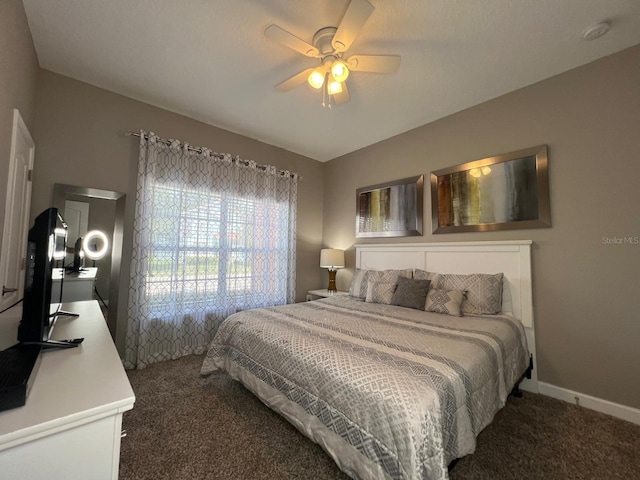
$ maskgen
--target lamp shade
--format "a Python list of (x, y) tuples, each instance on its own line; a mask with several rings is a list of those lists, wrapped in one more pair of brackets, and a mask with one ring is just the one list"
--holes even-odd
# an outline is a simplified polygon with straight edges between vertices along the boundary
[(328, 84), (327, 88), (330, 95), (335, 95), (341, 93), (343, 91), (341, 83), (334, 80), (331, 80)]
[(312, 71), (308, 78), (308, 82), (312, 87), (316, 89), (320, 89), (324, 83), (325, 77), (325, 72), (320, 66)]
[(336, 81), (342, 83), (348, 78), (349, 74), (349, 70), (345, 63), (340, 60), (336, 60), (331, 67), (331, 71), (332, 75)]
[(344, 255), (344, 251), (337, 249), (322, 249), (320, 256), (320, 267), (333, 269), (338, 268), (342, 268), (345, 266)]

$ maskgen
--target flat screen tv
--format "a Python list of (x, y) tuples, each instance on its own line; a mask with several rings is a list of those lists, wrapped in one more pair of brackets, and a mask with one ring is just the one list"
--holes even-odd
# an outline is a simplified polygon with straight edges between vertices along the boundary
[(83, 237), (79, 237), (76, 241), (74, 246), (74, 250), (73, 265), (67, 269), (72, 272), (79, 272), (83, 269), (84, 265), (84, 253), (82, 247)]
[(52, 282), (54, 263), (57, 259), (64, 259), (66, 247), (67, 226), (56, 208), (49, 208), (36, 217), (34, 224), (29, 231), (25, 265), (25, 276), (22, 317), (18, 329), (18, 342), (25, 344), (47, 344), (55, 316), (51, 312), (51, 304)]

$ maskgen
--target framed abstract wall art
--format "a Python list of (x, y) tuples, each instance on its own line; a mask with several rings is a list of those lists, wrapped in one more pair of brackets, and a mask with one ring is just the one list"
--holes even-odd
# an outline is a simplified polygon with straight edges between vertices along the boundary
[(535, 147), (474, 161), (431, 172), (432, 233), (470, 232), (551, 227), (549, 191), (547, 145), (540, 145)]
[(357, 189), (356, 196), (356, 238), (369, 237), (393, 237), (422, 235), (423, 217), (423, 190), (424, 176), (420, 175), (391, 182)]

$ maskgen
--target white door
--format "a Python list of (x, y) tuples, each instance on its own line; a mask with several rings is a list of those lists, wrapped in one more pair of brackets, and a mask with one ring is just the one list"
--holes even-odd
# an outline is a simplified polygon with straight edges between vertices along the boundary
[(0, 309), (6, 308), (22, 298), (24, 291), (24, 263), (26, 252), (31, 196), (31, 174), (33, 167), (35, 145), (31, 136), (18, 110), (13, 109), (13, 128), (6, 193), (6, 197), (2, 244), (0, 255), (0, 279), (2, 283), (2, 296), (0, 302)]

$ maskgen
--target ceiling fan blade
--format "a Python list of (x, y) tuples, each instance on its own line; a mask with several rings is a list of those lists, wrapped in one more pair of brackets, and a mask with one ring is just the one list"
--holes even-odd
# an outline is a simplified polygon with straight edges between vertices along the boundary
[(304, 55), (311, 57), (315, 57), (319, 55), (318, 49), (283, 29), (275, 25), (270, 25), (264, 32), (265, 36), (270, 39), (280, 43)]
[(348, 68), (353, 71), (361, 72), (382, 73), (394, 73), (399, 68), (401, 57), (397, 55), (352, 55), (346, 60)]
[(332, 43), (333, 48), (338, 52), (344, 52), (348, 50), (353, 41), (364, 25), (375, 8), (365, 0), (351, 0), (349, 5), (333, 38)]
[(306, 82), (308, 77), (315, 68), (309, 68), (305, 70), (276, 85), (276, 89), (282, 92), (286, 92)]
[(342, 85), (342, 92), (333, 95), (334, 100), (337, 105), (342, 104), (343, 104), (349, 101), (350, 97), (347, 86), (347, 82), (343, 82)]

